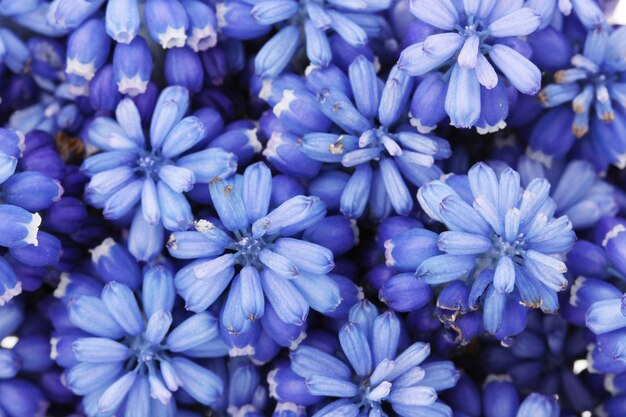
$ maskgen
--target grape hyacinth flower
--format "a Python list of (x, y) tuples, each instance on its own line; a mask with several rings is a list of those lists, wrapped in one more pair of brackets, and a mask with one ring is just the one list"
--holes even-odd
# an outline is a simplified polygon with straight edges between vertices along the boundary
[(438, 399), (437, 392), (454, 387), (460, 375), (451, 361), (424, 362), (430, 354), (430, 345), (418, 341), (404, 349), (400, 349), (401, 322), (393, 312), (378, 313), (377, 309), (367, 300), (353, 306), (348, 322), (339, 330), (340, 355), (312, 346), (302, 345), (291, 353), (291, 369), (304, 379), (309, 393), (331, 399), (338, 398), (317, 411), (313, 416), (318, 417), (341, 415), (385, 415), (383, 408), (389, 404), (396, 414), (403, 417), (421, 416), (452, 417), (452, 409)]
[[(58, 362), (68, 367), (65, 378), (68, 387), (76, 394), (82, 397), (87, 416), (116, 415), (135, 416), (177, 416), (177, 404), (174, 394), (180, 387), (197, 402), (208, 406), (216, 402), (222, 395), (223, 383), (220, 377), (192, 359), (220, 357), (227, 353), (227, 346), (219, 335), (218, 319), (207, 312), (189, 315), (183, 318), (175, 314), (176, 297), (173, 274), (166, 266), (158, 264), (146, 267), (142, 274), (128, 251), (111, 241), (106, 241), (92, 252), (93, 263), (105, 283), (104, 287), (97, 279), (81, 274), (65, 275), (54, 295), (65, 300), (71, 325), (56, 333), (52, 340), (53, 355)], [(125, 274), (132, 279), (127, 284), (111, 279)], [(141, 292), (132, 290), (140, 285)]]
[(193, 116), (184, 117), (189, 105), (189, 93), (184, 87), (172, 86), (163, 90), (156, 103), (149, 130), (149, 139), (146, 139), (137, 106), (131, 99), (123, 99), (116, 108), (116, 120), (106, 117), (98, 117), (90, 124), (88, 136), (90, 144), (104, 151), (86, 159), (81, 168), (91, 179), (86, 189), (86, 199), (90, 204), (103, 209), (104, 218), (117, 219), (136, 212), (132, 222), (129, 239), (131, 251), (140, 259), (147, 260), (159, 253), (162, 248), (163, 227), (168, 230), (186, 230), (194, 223), (190, 205), (183, 193), (189, 191), (198, 183), (209, 183), (215, 176), (228, 177), (236, 171), (236, 158), (232, 153), (213, 147), (191, 153), (184, 154), (205, 138), (208, 132), (207, 127), (199, 117)]
[[(595, 148), (612, 163), (621, 168), (626, 167), (626, 144), (621, 133), (626, 130), (626, 83), (623, 78), (626, 71), (626, 59), (623, 55), (623, 49), (626, 44), (626, 27), (612, 30), (608, 25), (589, 32), (586, 38), (582, 52), (571, 57), (572, 68), (564, 69), (555, 73), (554, 82), (541, 90), (539, 97), (544, 107), (553, 108), (538, 121), (533, 130), (528, 151), (529, 155), (549, 165), (553, 157), (563, 157), (574, 144), (574, 138), (581, 138), (589, 132)], [(565, 135), (555, 145), (554, 138), (548, 133), (554, 131), (550, 126), (555, 125), (559, 129), (562, 124), (571, 125), (572, 135)], [(571, 111), (565, 109), (571, 106)]]
[[(491, 119), (491, 112), (499, 113), (501, 109), (506, 109), (491, 123), (482, 123), (481, 131), (488, 132), (504, 127), (508, 109), (508, 94), (502, 87), (505, 80), (521, 93), (535, 95), (541, 86), (541, 72), (522, 51), (531, 49), (519, 37), (528, 35), (537, 30), (543, 22), (540, 12), (541, 1), (515, 2), (504, 2), (487, 0), (455, 2), (451, 0), (411, 0), (411, 13), (421, 21), (433, 27), (432, 34), (422, 41), (412, 44), (403, 50), (398, 61), (398, 68), (411, 76), (423, 76), (444, 67), (445, 73), (434, 72), (425, 88), (432, 94), (426, 101), (432, 106), (431, 113), (443, 106), (453, 126), (469, 128), (477, 124), (480, 118)], [(414, 115), (414, 123), (428, 132), (436, 120), (422, 121)], [(500, 70), (500, 76), (494, 66)]]
[(242, 176), (229, 181), (219, 178), (214, 179), (209, 186), (212, 201), (220, 220), (199, 220), (195, 222), (195, 231), (173, 232), (167, 245), (170, 254), (177, 259), (197, 259), (176, 273), (176, 288), (185, 301), (187, 310), (198, 312), (206, 310), (231, 285), (221, 313), (221, 324), (228, 334), (237, 335), (249, 333), (254, 323), (267, 313), (266, 301), (271, 307), (275, 318), (286, 325), (305, 326), (310, 307), (322, 313), (332, 313), (341, 303), (339, 285), (327, 274), (334, 268), (333, 255), (329, 249), (294, 237), (290, 237), (316, 224), (326, 216), (326, 208), (318, 197), (294, 196), (270, 211), (270, 200), (272, 189), (272, 176), (268, 167), (260, 162), (249, 166)]
[[(349, 67), (349, 79), (350, 87), (344, 94), (339, 89), (323, 88), (317, 93), (320, 110), (341, 129), (337, 132), (311, 132), (302, 136), (300, 148), (303, 153), (314, 160), (327, 163), (340, 163), (343, 167), (354, 170), (342, 193), (340, 208), (343, 214), (351, 218), (360, 218), (369, 204), (372, 217), (380, 220), (390, 215), (392, 211), (405, 216), (413, 209), (413, 200), (408, 184), (418, 187), (427, 182), (440, 177), (443, 173), (434, 163), (451, 155), (448, 142), (436, 136), (419, 134), (407, 125), (400, 124), (400, 117), (406, 113), (407, 97), (401, 95), (403, 86), (411, 81), (400, 71), (392, 70), (384, 87), (376, 75), (374, 65), (361, 54)], [(354, 103), (350, 100), (348, 96), (354, 96)]]
[(546, 178), (553, 186), (550, 195), (556, 205), (555, 216), (566, 215), (570, 220), (574, 229), (583, 229), (593, 227), (601, 217), (611, 217), (617, 214), (618, 208), (613, 186), (599, 178), (590, 162), (582, 160), (572, 160), (565, 165), (565, 161), (554, 161), (551, 167), (547, 167), (535, 160), (522, 155), (517, 166), (523, 187), (527, 187), (534, 178)]
[[(416, 236), (418, 247), (426, 246), (429, 253), (435, 253), (418, 264), (416, 273), (418, 278), (431, 285), (443, 284), (456, 280), (465, 280), (470, 285), (469, 306), (475, 310), (482, 301), (484, 328), (494, 335), (502, 326), (508, 309), (518, 302), (528, 307), (538, 308), (547, 313), (555, 313), (559, 306), (557, 293), (567, 288), (566, 265), (559, 258), (566, 254), (576, 240), (568, 216), (554, 217), (556, 203), (549, 197), (550, 185), (546, 179), (533, 179), (525, 189), (521, 187), (519, 174), (511, 168), (505, 169), (498, 177), (492, 168), (480, 162), (470, 169), (467, 177), (449, 177), (456, 188), (440, 180), (433, 181), (418, 190), (418, 199), (422, 208), (431, 218), (444, 224), (449, 229), (436, 237), (436, 249), (433, 245), (433, 236), (422, 233)], [(405, 251), (394, 250), (393, 240), (387, 244), (387, 262), (394, 264)]]
[[(315, 67), (326, 67), (331, 63), (332, 57), (331, 47), (326, 32), (331, 29), (345, 42), (355, 47), (367, 45), (369, 37), (376, 37), (380, 31), (382, 18), (376, 14), (387, 9), (392, 2), (388, 0), (363, 0), (352, 2), (338, 2), (287, 0), (264, 0), (250, 4), (233, 0), (229, 0), (217, 4), (217, 17), (221, 30), (229, 36), (238, 39), (246, 39), (267, 33), (274, 24), (280, 26), (278, 32), (261, 47), (255, 59), (255, 71), (261, 77), (277, 77), (299, 52), (304, 49), (309, 60)], [(248, 30), (241, 30), (244, 25)], [(301, 40), (301, 33), (305, 39)]]

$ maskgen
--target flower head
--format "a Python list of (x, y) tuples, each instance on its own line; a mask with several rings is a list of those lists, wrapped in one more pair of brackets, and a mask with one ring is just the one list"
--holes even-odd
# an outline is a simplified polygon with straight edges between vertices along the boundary
[[(558, 305), (557, 293), (567, 288), (568, 282), (563, 273), (568, 269), (559, 258), (571, 248), (575, 238), (571, 223), (566, 215), (554, 219), (555, 203), (549, 196), (550, 185), (546, 179), (533, 179), (524, 190), (521, 186), (519, 174), (511, 168), (505, 169), (498, 178), (494, 170), (481, 162), (471, 168), (466, 178), (461, 178), (455, 182), (456, 188), (438, 180), (427, 184), (418, 191), (418, 199), (425, 212), (432, 218), (445, 224), (449, 230), (440, 234), (437, 240), (437, 249), (444, 253), (425, 259), (417, 268), (417, 277), (432, 285), (441, 284), (460, 279), (467, 279), (472, 282), (468, 305), (476, 309), (482, 298), (484, 323), (487, 332), (496, 333), (502, 326), (508, 299), (515, 304), (519, 300), (528, 307), (540, 308), (545, 312), (556, 312)], [(390, 251), (388, 256), (393, 256), (394, 252)]]
[(94, 206), (103, 208), (105, 218), (118, 219), (137, 210), (131, 229), (131, 242), (136, 233), (149, 233), (157, 243), (155, 248), (147, 249), (138, 247), (132, 252), (141, 259), (150, 259), (163, 247), (157, 242), (162, 239), (162, 227), (168, 230), (186, 230), (193, 222), (191, 208), (183, 193), (191, 190), (196, 183), (209, 183), (215, 176), (229, 177), (235, 170), (236, 164), (234, 155), (219, 148), (209, 148), (184, 154), (206, 139), (207, 127), (199, 117), (193, 116), (184, 117), (189, 105), (189, 95), (185, 87), (167, 87), (159, 96), (149, 129), (149, 139), (146, 139), (138, 108), (131, 99), (123, 99), (116, 108), (117, 121), (107, 117), (100, 117), (94, 120), (89, 129), (89, 142), (103, 151), (86, 159), (81, 169), (92, 178), (87, 187), (87, 200)]
[[(454, 2), (450, 0), (412, 0), (411, 12), (420, 20), (436, 28), (438, 33), (429, 36), (422, 42), (415, 43), (401, 52), (397, 67), (411, 76), (421, 76), (441, 68), (445, 69), (444, 78), (448, 84), (444, 105), (452, 124), (459, 127), (472, 127), (482, 118), (487, 118), (485, 112), (495, 111), (496, 107), (491, 108), (488, 100), (480, 100), (483, 96), (506, 80), (516, 89), (525, 94), (536, 94), (541, 85), (541, 72), (528, 58), (521, 53), (523, 41), (515, 38), (531, 34), (541, 26), (542, 16), (532, 7), (521, 2), (473, 1)], [(499, 126), (507, 112), (496, 123), (481, 127), (487, 131)], [(496, 97), (499, 103), (507, 101), (506, 92)], [(501, 71), (502, 77), (496, 71), (493, 65)]]
[[(198, 313), (181, 320), (174, 316), (175, 296), (173, 274), (163, 265), (148, 266), (143, 273), (140, 293), (130, 288), (138, 285), (110, 280), (110, 272), (130, 272), (129, 253), (111, 241), (109, 247), (97, 249), (104, 252), (98, 256), (96, 266), (103, 280), (109, 281), (103, 286), (96, 279), (78, 274), (65, 276), (55, 294), (65, 302), (72, 327), (60, 329), (53, 340), (54, 356), (58, 362), (69, 368), (66, 372), (67, 385), (75, 394), (84, 396), (83, 403), (88, 416), (116, 413), (121, 406), (128, 410), (141, 410), (141, 415), (151, 415), (150, 411), (174, 416), (176, 412), (176, 402), (172, 394), (181, 388), (200, 404), (211, 405), (221, 397), (224, 383), (216, 374), (191, 359), (198, 358), (219, 357), (227, 353), (227, 347), (219, 335), (217, 319), (209, 313)], [(62, 346), (71, 346), (71, 354)]]
[[(326, 216), (326, 209), (318, 197), (295, 196), (270, 210), (272, 183), (271, 172), (264, 163), (256, 163), (247, 168), (242, 177), (237, 176), (232, 181), (216, 178), (209, 185), (212, 201), (219, 218), (214, 221), (200, 220), (195, 222), (195, 231), (173, 232), (167, 246), (171, 255), (177, 258), (197, 260), (182, 268), (176, 275), (176, 288), (186, 302), (186, 309), (197, 312), (205, 310), (215, 302), (230, 284), (230, 288), (222, 309), (221, 324), (228, 333), (233, 335), (252, 334), (258, 318), (268, 319), (262, 322), (265, 328), (276, 321), (286, 328), (292, 327), (297, 330), (305, 326), (310, 307), (323, 313), (332, 313), (341, 302), (340, 288), (335, 279), (328, 275), (334, 267), (333, 254), (329, 249), (297, 238), (296, 234), (316, 224)], [(268, 308), (272, 314), (266, 317)]]
[(336, 399), (315, 413), (315, 417), (331, 416), (340, 413), (344, 415), (381, 415), (387, 403), (399, 416), (427, 415), (452, 417), (452, 410), (438, 399), (437, 392), (453, 387), (460, 376), (451, 362), (443, 361), (424, 362), (430, 353), (430, 345), (418, 341), (402, 350), (400, 341), (401, 323), (392, 311), (380, 314), (370, 302), (364, 301), (354, 306), (350, 313), (349, 322), (338, 331), (341, 350), (338, 355), (310, 346), (303, 345), (291, 353), (291, 368), (296, 374), (305, 379), (305, 384), (310, 394)]
[[(408, 185), (419, 186), (442, 175), (441, 171), (434, 161), (447, 158), (450, 154), (448, 142), (434, 135), (422, 135), (407, 126), (399, 123), (400, 117), (405, 114), (407, 98), (403, 93), (410, 80), (401, 71), (393, 70), (383, 88), (376, 75), (374, 65), (363, 56), (359, 56), (349, 67), (349, 88), (345, 93), (324, 87), (317, 92), (320, 110), (340, 128), (338, 133), (314, 132), (303, 135), (300, 148), (305, 155), (320, 162), (340, 164), (345, 168), (354, 170), (342, 193), (340, 209), (344, 215), (353, 218), (362, 217), (368, 204), (373, 217), (379, 219), (387, 217), (392, 210), (405, 216), (413, 209), (413, 201)], [(348, 96), (354, 96), (354, 102)]]

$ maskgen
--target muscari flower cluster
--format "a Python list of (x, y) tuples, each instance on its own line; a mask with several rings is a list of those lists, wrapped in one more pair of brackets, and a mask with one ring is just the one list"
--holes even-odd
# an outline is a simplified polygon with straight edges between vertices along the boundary
[(597, 0), (32, 0), (1, 0), (0, 13), (0, 415), (11, 417), (69, 416), (390, 417), (624, 417), (626, 408), (626, 188), (625, 29), (618, 24), (623, 3)]

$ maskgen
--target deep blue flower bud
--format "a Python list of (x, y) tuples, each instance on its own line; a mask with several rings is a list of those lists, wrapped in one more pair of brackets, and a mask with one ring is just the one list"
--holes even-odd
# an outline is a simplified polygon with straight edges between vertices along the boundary
[(403, 312), (416, 310), (424, 306), (432, 299), (433, 293), (429, 285), (417, 278), (411, 273), (406, 273), (393, 276), (386, 281), (379, 290), (379, 299), (389, 306), (392, 310)]
[(447, 90), (447, 85), (439, 73), (434, 73), (428, 75), (421, 81), (416, 89), (411, 102), (410, 109), (411, 125), (417, 128), (420, 133), (428, 133), (435, 129), (438, 124), (446, 117), (446, 112), (444, 106), (445, 93)]
[(95, 76), (97, 70), (102, 67), (108, 57), (110, 45), (110, 39), (106, 34), (103, 21), (99, 19), (90, 19), (73, 31), (68, 40), (66, 68), (65, 70), (68, 75), (75, 75), (89, 81)]
[(131, 43), (139, 31), (141, 22), (139, 10), (139, 6), (137, 0), (112, 0), (107, 2), (105, 21), (107, 34), (118, 43), (125, 44)]
[(570, 59), (573, 55), (573, 51), (570, 43), (564, 34), (552, 27), (549, 26), (532, 34), (526, 40), (533, 50), (532, 60), (541, 70), (555, 71), (567, 67)]
[(18, 379), (10, 379), (0, 381), (0, 406), (9, 416), (34, 416), (38, 414), (45, 413), (49, 404), (40, 388), (29, 381)]
[(117, 89), (114, 77), (114, 70), (112, 65), (106, 65), (98, 70), (96, 74), (89, 84), (89, 89), (90, 91), (89, 98), (92, 108), (96, 110), (113, 111), (121, 99), (121, 95)]
[(217, 86), (222, 85), (229, 74), (231, 72), (229, 68), (225, 51), (220, 46), (206, 50), (199, 54), (204, 70), (211, 84)]
[(276, 207), (288, 200), (298, 195), (305, 195), (305, 189), (301, 183), (296, 179), (287, 175), (277, 175), (272, 177), (272, 187), (270, 199), (270, 204), (272, 207)]
[(481, 400), (482, 392), (472, 380), (472, 379), (465, 374), (462, 373), (457, 383), (445, 396), (446, 401), (454, 410), (461, 410), (469, 417), (480, 417), (482, 412)]
[[(547, 165), (551, 163), (552, 159), (561, 157), (567, 153), (575, 142), (575, 136), (572, 130), (572, 126), (574, 114), (571, 110), (565, 107), (559, 107), (545, 113), (537, 122), (533, 128), (529, 143), (529, 156)], [(556, 133), (561, 139), (558, 141), (551, 140)]]
[(483, 389), (483, 400), (485, 417), (516, 417), (519, 404), (519, 395), (516, 388), (509, 376), (498, 376), (492, 375), (487, 377), (487, 380)]
[(22, 336), (14, 347), (13, 352), (17, 353), (22, 358), (22, 363), (21, 370), (28, 372), (40, 373), (51, 367), (53, 363), (50, 357), (50, 343), (49, 338), (43, 335), (34, 334), (32, 335), (26, 335)]
[(292, 324), (288, 324), (282, 321), (269, 303), (265, 308), (265, 312), (261, 318), (261, 322), (265, 330), (278, 345), (292, 349), (296, 349), (301, 342), (306, 336), (307, 323), (305, 322), (300, 325)]
[(165, 65), (165, 76), (169, 85), (179, 85), (184, 87), (193, 93), (200, 91), (204, 82), (204, 73), (200, 59), (197, 54), (187, 47), (174, 48), (166, 52)]
[(325, 204), (328, 210), (338, 210), (340, 203), (341, 195), (350, 177), (348, 174), (340, 171), (327, 171), (313, 179), (309, 184), (308, 191), (310, 195), (317, 195)]
[(182, 3), (185, 8), (189, 19), (189, 24), (187, 41), (187, 45), (195, 52), (204, 51), (217, 45), (217, 21), (215, 13), (211, 7), (203, 2), (196, 0), (186, 0)]
[(64, 163), (56, 150), (49, 147), (43, 147), (29, 152), (25, 153), (23, 158), (18, 163), (18, 169), (25, 171), (36, 171), (47, 175), (55, 179), (60, 179), (63, 177), (64, 167)]
[(92, 261), (98, 272), (105, 282), (117, 281), (126, 285), (132, 289), (137, 288), (140, 282), (140, 272), (135, 260), (125, 247), (117, 243), (111, 238), (107, 238), (98, 246), (91, 250), (91, 255)]
[(608, 267), (609, 269), (609, 262), (605, 250), (600, 246), (585, 240), (577, 240), (567, 257), (567, 262), (568, 267), (573, 274), (577, 276), (581, 275), (590, 277), (605, 278), (609, 276)]
[(365, 280), (374, 291), (379, 292), (385, 283), (389, 279), (396, 274), (396, 271), (392, 268), (385, 265), (376, 265), (365, 274)]
[(185, 10), (181, 3), (177, 0), (172, 1), (162, 0), (148, 0), (144, 9), (146, 25), (153, 40), (165, 49), (169, 49), (175, 47), (179, 48), (185, 45), (187, 38), (186, 32), (189, 27), (189, 19)]
[(216, 5), (216, 14), (218, 25), (221, 31), (225, 36), (241, 40), (246, 40), (258, 38), (271, 31), (271, 26), (258, 23), (252, 14), (253, 7), (249, 4), (238, 1), (229, 1), (227, 2), (218, 2)]
[(59, 182), (39, 172), (23, 172), (14, 175), (2, 184), (2, 189), (6, 203), (16, 205), (30, 211), (37, 211), (46, 209), (52, 204), (60, 199), (63, 194), (63, 189)]
[(318, 223), (313, 227), (304, 231), (303, 238), (308, 241), (325, 247), (331, 250), (336, 257), (346, 253), (358, 243), (358, 232), (354, 221), (345, 218), (345, 216), (337, 215), (327, 217)]
[(82, 221), (87, 217), (87, 213), (85, 205), (79, 200), (73, 197), (63, 197), (59, 200), (51, 205), (45, 215), (43, 225), (49, 230), (61, 233), (70, 234), (77, 230), (81, 225)]
[(14, 351), (6, 349), (2, 349), (0, 352), (0, 377), (3, 379), (7, 379), (15, 377), (20, 370), (21, 364), (20, 356)]
[[(142, 37), (139, 36), (134, 38), (129, 44), (119, 43), (115, 46), (113, 57), (113, 68), (118, 91), (122, 94), (133, 97), (146, 92), (153, 66), (153, 62), (149, 47), (147, 43)], [(167, 70), (167, 59), (166, 61), (166, 72)]]
[(19, 261), (27, 265), (34, 266), (41, 266), (54, 265), (58, 262), (62, 252), (61, 244), (58, 238), (42, 231), (37, 234), (37, 245), (29, 245), (21, 247), (15, 247), (10, 249), (12, 256)]

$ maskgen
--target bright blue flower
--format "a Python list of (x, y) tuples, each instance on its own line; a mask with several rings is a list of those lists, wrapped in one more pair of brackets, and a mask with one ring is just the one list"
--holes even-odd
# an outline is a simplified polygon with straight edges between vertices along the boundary
[(398, 348), (400, 344), (401, 322), (392, 311), (380, 314), (370, 302), (364, 301), (352, 307), (348, 323), (339, 330), (340, 353), (333, 354), (315, 347), (303, 345), (291, 353), (291, 369), (305, 380), (305, 385), (311, 394), (332, 399), (338, 398), (316, 412), (313, 417), (341, 415), (385, 415), (384, 407), (390, 406), (398, 416), (425, 415), (443, 417), (452, 417), (452, 409), (438, 399), (438, 392), (453, 387), (460, 376), (451, 361), (424, 362), (430, 353), (430, 345), (417, 341), (402, 351)]
[[(181, 388), (198, 403), (208, 405), (215, 403), (223, 393), (223, 382), (216, 374), (191, 359), (220, 357), (227, 353), (227, 346), (220, 337), (217, 318), (207, 312), (180, 317), (174, 314), (175, 299), (174, 276), (168, 268), (159, 264), (147, 267), (140, 274), (138, 266), (126, 250), (112, 241), (107, 241), (92, 251), (92, 257), (104, 286), (97, 279), (79, 274), (65, 275), (55, 293), (67, 306), (67, 312), (70, 323), (60, 329), (52, 340), (53, 356), (59, 364), (68, 368), (65, 375), (67, 386), (76, 394), (82, 397), (87, 416), (113, 415), (122, 408), (127, 416), (176, 415), (177, 405), (173, 394)], [(124, 284), (115, 279), (126, 274), (134, 275), (137, 281)], [(133, 290), (140, 286), (142, 291)]]
[[(227, 297), (222, 307), (221, 324), (226, 333), (234, 336), (245, 335), (252, 338), (249, 345), (254, 346), (258, 337), (256, 326), (258, 319), (271, 337), (281, 344), (281, 333), (294, 333), (293, 345), (298, 345), (310, 308), (331, 316), (343, 298), (336, 278), (329, 274), (334, 267), (333, 254), (329, 249), (291, 236), (319, 223), (326, 216), (326, 209), (318, 197), (294, 196), (276, 207), (271, 207), (272, 177), (269, 169), (263, 162), (248, 166), (242, 176), (236, 176), (230, 181), (219, 178), (214, 179), (209, 186), (212, 201), (219, 219), (195, 221), (195, 231), (173, 232), (167, 246), (171, 256), (182, 259), (197, 259), (176, 273), (176, 288), (185, 301), (187, 310), (198, 312), (206, 310), (226, 291)], [(269, 326), (281, 328), (281, 332), (270, 331)]]
[[(563, 274), (568, 269), (560, 259), (573, 245), (575, 237), (568, 216), (554, 217), (556, 205), (549, 195), (550, 185), (546, 179), (533, 179), (525, 189), (521, 187), (519, 174), (511, 168), (505, 169), (498, 178), (494, 170), (481, 162), (472, 167), (466, 177), (451, 176), (446, 182), (436, 180), (419, 189), (418, 198), (422, 208), (431, 218), (445, 224), (449, 230), (439, 235), (436, 246), (443, 254), (429, 257), (420, 263), (415, 274), (431, 286), (465, 278), (471, 284), (469, 304), (474, 310), (482, 302), (485, 329), (494, 335), (502, 328), (507, 309), (519, 301), (528, 307), (539, 308), (548, 313), (555, 313), (558, 308), (557, 293), (565, 289), (568, 283)], [(393, 239), (387, 247), (388, 263), (394, 261)], [(432, 243), (425, 242), (432, 252)]]
[[(522, 41), (515, 38), (531, 34), (539, 28), (543, 17), (533, 7), (533, 2), (502, 2), (485, 0), (456, 2), (449, 0), (411, 0), (411, 11), (417, 18), (437, 29), (438, 33), (430, 35), (422, 42), (415, 43), (402, 51), (397, 67), (411, 76), (421, 76), (443, 68), (447, 68), (442, 78), (448, 85), (443, 108), (454, 126), (467, 128), (476, 125), (480, 118), (489, 119), (488, 111), (495, 111), (483, 97), (506, 80), (521, 93), (534, 95), (541, 87), (541, 71), (520, 51), (530, 48)], [(479, 127), (485, 131), (491, 131), (502, 127), (507, 112)], [(432, 129), (434, 120), (417, 120), (413, 122), (427, 130)], [(507, 101), (506, 94), (499, 93), (498, 101)], [(494, 66), (500, 70), (501, 76), (496, 71)]]
[(574, 229), (585, 229), (591, 227), (602, 217), (611, 217), (617, 214), (618, 208), (613, 186), (599, 178), (592, 165), (588, 162), (581, 160), (574, 160), (566, 164), (561, 160), (555, 160), (549, 169), (537, 161), (524, 156), (519, 159), (517, 168), (519, 172), (522, 186), (527, 187), (534, 178), (546, 178), (555, 187), (551, 189), (551, 197), (556, 204), (555, 216), (566, 215), (570, 220)]
[[(369, 204), (370, 212), (375, 219), (382, 219), (391, 214), (392, 210), (401, 215), (406, 215), (413, 209), (413, 199), (408, 184), (418, 187), (427, 182), (440, 177), (443, 173), (434, 163), (451, 155), (448, 142), (434, 135), (422, 135), (405, 125), (399, 124), (400, 116), (406, 114), (407, 97), (402, 95), (404, 85), (410, 82), (402, 72), (393, 69), (384, 87), (376, 75), (374, 65), (360, 55), (349, 67), (349, 86), (345, 94), (330, 88), (323, 88), (318, 91), (319, 109), (340, 128), (330, 133), (320, 131), (303, 134), (300, 144), (301, 151), (313, 160), (340, 165), (352, 171), (350, 178), (344, 187), (340, 200), (340, 211), (350, 218), (360, 218)], [(315, 71), (308, 76), (315, 76)], [(354, 96), (354, 103), (349, 96)]]
[[(555, 146), (551, 137), (545, 134), (545, 125), (553, 125), (559, 123), (569, 124), (574, 137), (581, 138), (589, 132), (595, 147), (606, 158), (622, 169), (626, 164), (626, 144), (616, 132), (624, 131), (626, 124), (626, 116), (623, 108), (626, 103), (626, 83), (624, 79), (626, 64), (622, 51), (626, 42), (626, 28), (612, 29), (608, 26), (602, 26), (588, 33), (582, 52), (573, 56), (570, 61), (573, 67), (556, 72), (554, 76), (555, 83), (547, 85), (538, 95), (544, 107), (555, 108), (542, 117), (535, 127), (531, 136), (529, 154), (547, 164), (551, 162), (551, 158), (563, 156), (573, 145), (573, 137)], [(561, 110), (571, 106), (573, 113)]]
[[(331, 29), (350, 45), (359, 46), (366, 45), (369, 37), (376, 37), (381, 29), (381, 18), (376, 13), (386, 10), (392, 2), (385, 0), (314, 1), (284, 0), (263, 0), (250, 5), (234, 0), (229, 0), (217, 5), (218, 22), (222, 31), (237, 39), (246, 39), (266, 33), (275, 24), (281, 28), (259, 51), (255, 59), (255, 68), (257, 75), (264, 77), (274, 77), (280, 74), (299, 51), (306, 49), (306, 55), (315, 67), (326, 67), (331, 63), (332, 57), (331, 47), (326, 32)], [(254, 33), (251, 29), (243, 30), (249, 19), (260, 27)], [(301, 33), (304, 38), (301, 42)]]
[[(149, 139), (145, 136), (138, 109), (134, 102), (128, 98), (121, 101), (116, 110), (117, 121), (107, 117), (99, 117), (91, 123), (88, 134), (90, 143), (103, 151), (86, 159), (81, 169), (91, 178), (86, 190), (86, 200), (96, 207), (103, 208), (105, 218), (118, 219), (130, 213), (136, 212), (131, 229), (130, 244), (133, 248), (141, 242), (148, 243), (162, 240), (162, 228), (169, 230), (186, 230), (191, 226), (193, 219), (190, 206), (183, 193), (191, 190), (197, 184), (208, 184), (215, 176), (228, 177), (236, 170), (235, 155), (218, 148), (213, 147), (188, 154), (184, 154), (205, 139), (209, 128), (196, 116), (185, 116), (189, 105), (189, 93), (184, 87), (167, 87), (159, 96), (149, 129)], [(160, 251), (161, 245), (157, 244), (152, 250), (133, 253), (141, 259), (149, 259)], [(153, 239), (146, 239), (148, 235)]]

